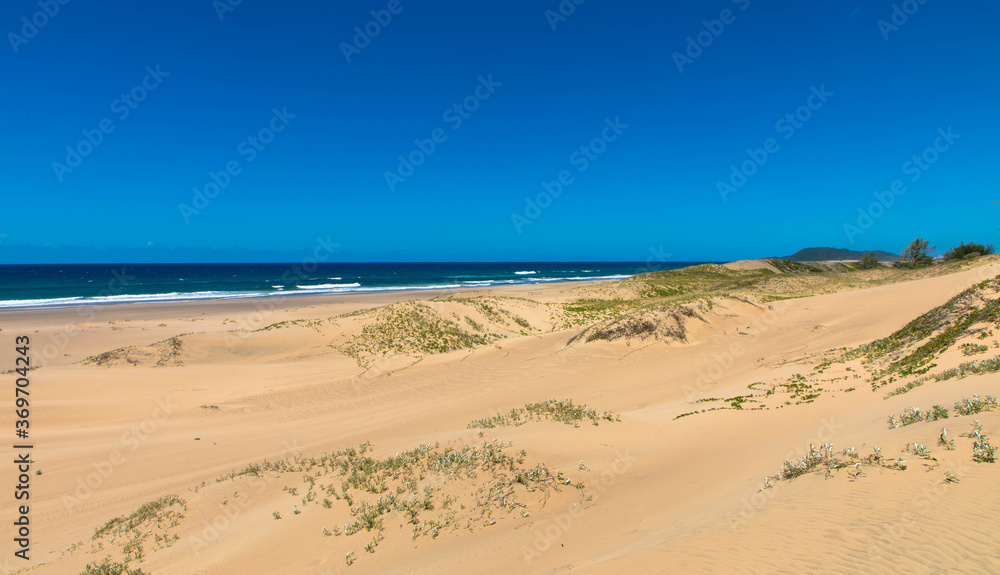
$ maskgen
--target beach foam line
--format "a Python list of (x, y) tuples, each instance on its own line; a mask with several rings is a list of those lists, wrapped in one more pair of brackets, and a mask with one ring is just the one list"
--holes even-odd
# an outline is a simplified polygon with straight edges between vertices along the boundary
[(73, 305), (73, 302), (78, 302), (84, 298), (80, 297), (69, 297), (67, 298), (53, 298), (39, 299), (17, 300), (4, 300), (0, 301), (0, 309), (43, 306), (45, 307), (61, 305)]
[(483, 288), (495, 285), (527, 285), (544, 282), (624, 279), (631, 276), (623, 275), (557, 278), (540, 278), (470, 281), (460, 283), (417, 285), (363, 286), (357, 283), (345, 284), (325, 284), (310, 286), (296, 286), (299, 290), (285, 290), (283, 286), (274, 287), (274, 291), (223, 291), (175, 292), (148, 294), (135, 294), (87, 297), (76, 296), (72, 297), (14, 300), (0, 300), (0, 310), (57, 308), (66, 307), (84, 307), (89, 305), (127, 303), (160, 303), (211, 300), (243, 299), (269, 297), (289, 297), (304, 296), (416, 291), (465, 288)]
[(123, 303), (142, 303), (187, 301), (209, 299), (237, 299), (267, 296), (276, 292), (257, 291), (235, 292), (210, 291), (206, 292), (174, 292), (151, 294), (132, 294), (108, 296), (55, 298), (16, 300), (0, 300), (0, 309), (39, 308), (49, 308), (83, 306), (98, 304)]
[(501, 285), (523, 284), (523, 281), (513, 280), (472, 280), (468, 281), (461, 281), (462, 287), (487, 287)]
[(625, 279), (631, 277), (630, 275), (620, 275), (594, 276), (581, 276), (557, 278), (528, 278), (528, 281), (533, 282), (547, 282), (570, 281), (601, 280), (610, 280)]
[(470, 287), (459, 284), (437, 284), (433, 285), (420, 285), (398, 286), (364, 287), (348, 290), (352, 293), (364, 293), (388, 291), (400, 291), (444, 289), (452, 289), (464, 287)]
[(301, 289), (313, 290), (324, 289), (347, 288), (360, 287), (361, 283), (350, 283), (348, 284), (329, 284), (307, 285), (296, 285), (296, 288)]
[(83, 303), (133, 303), (179, 301), (210, 299), (236, 299), (265, 296), (272, 292), (260, 291), (203, 291), (201, 292), (175, 292), (152, 294), (131, 294), (108, 296), (100, 296), (85, 298)]

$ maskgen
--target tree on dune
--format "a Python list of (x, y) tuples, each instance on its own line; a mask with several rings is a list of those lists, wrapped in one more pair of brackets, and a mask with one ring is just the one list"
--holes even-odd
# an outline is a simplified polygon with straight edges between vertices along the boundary
[(897, 262), (897, 267), (915, 268), (928, 266), (933, 263), (933, 259), (928, 253), (936, 248), (936, 246), (927, 247), (929, 242), (918, 237), (910, 243), (908, 247), (901, 254), (900, 262)]

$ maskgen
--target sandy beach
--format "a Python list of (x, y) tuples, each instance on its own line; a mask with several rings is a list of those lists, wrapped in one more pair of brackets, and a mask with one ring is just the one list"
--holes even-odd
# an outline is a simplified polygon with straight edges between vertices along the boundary
[[(995, 300), (1000, 258), (993, 256), (917, 271), (779, 273), (767, 262), (705, 267), (699, 276), (667, 271), (622, 281), (278, 299), (118, 305), (0, 313), (2, 370), (14, 369), (18, 335), (31, 340), (31, 561), (5, 556), (7, 572), (79, 574), (87, 564), (125, 560), (148, 574), (467, 573), (880, 573), (999, 572), (1000, 465), (976, 459), (976, 435), (1000, 445), (1000, 412), (987, 403), (1000, 389), (996, 370), (933, 376), (996, 355), (1000, 324), (989, 312), (960, 323)], [(6, 373), (0, 401), (13, 405), (16, 373)], [(898, 331), (935, 308), (933, 326)], [(2, 471), (5, 487), (18, 483), (16, 465)], [(10, 497), (2, 501), (5, 519), (19, 514)], [(977, 396), (973, 414), (954, 407)], [(906, 420), (911, 406), (922, 410), (919, 419)], [(953, 307), (939, 308), (971, 287)], [(942, 405), (948, 417), (928, 415)]]

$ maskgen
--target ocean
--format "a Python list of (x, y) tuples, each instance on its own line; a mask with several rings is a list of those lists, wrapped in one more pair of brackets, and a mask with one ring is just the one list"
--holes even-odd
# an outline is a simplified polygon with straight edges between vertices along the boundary
[(684, 267), (705, 262), (535, 262), (525, 263), (500, 262), (496, 263), (339, 263), (283, 264), (279, 263), (185, 264), (78, 264), (0, 265), (0, 309), (44, 308), (134, 302), (160, 302), (304, 295), (339, 294), (436, 289), (481, 288), (504, 285), (620, 279), (643, 272)]

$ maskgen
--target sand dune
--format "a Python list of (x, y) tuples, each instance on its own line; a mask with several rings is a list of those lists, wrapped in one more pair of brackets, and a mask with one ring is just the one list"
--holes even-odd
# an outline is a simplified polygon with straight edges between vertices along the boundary
[[(559, 572), (866, 573), (998, 572), (999, 465), (973, 461), (973, 420), (990, 440), (1000, 432), (1000, 411), (960, 415), (951, 406), (964, 397), (997, 395), (1000, 377), (996, 372), (929, 378), (961, 364), (995, 356), (1000, 318), (989, 314), (958, 330), (955, 340), (905, 376), (915, 350), (932, 339), (905, 340), (906, 330), (877, 349), (904, 342), (877, 358), (846, 351), (890, 335), (966, 289), (1000, 273), (1000, 264), (985, 260), (940, 274), (918, 272), (906, 281), (885, 271), (836, 281), (823, 274), (787, 275), (749, 288), (651, 307), (642, 302), (672, 302), (686, 276), (569, 286), (526, 286), (489, 290), (290, 299), (265, 309), (251, 302), (107, 306), (82, 323), (67, 309), (1, 314), (4, 364), (12, 365), (13, 336), (30, 334), (39, 352), (50, 342), (63, 342), (32, 375), (34, 452), (32, 564), (42, 573), (76, 573), (108, 556), (151, 574)], [(859, 454), (835, 456), (845, 467), (826, 471), (833, 459), (792, 480), (776, 477), (786, 461), (796, 461), (826, 443)], [(888, 428), (887, 415), (946, 406), (950, 418)], [(988, 288), (946, 317), (955, 322), (995, 300), (993, 288)], [(885, 394), (922, 378), (927, 379), (903, 394)], [(936, 444), (944, 426), (955, 449)], [(724, 273), (755, 273), (743, 263)], [(882, 463), (867, 460), (878, 446)], [(135, 517), (140, 505), (161, 502)], [(546, 398), (574, 402), (539, 405)], [(5, 484), (16, 480), (6, 465)], [(14, 401), (8, 385), (2, 401)]]

